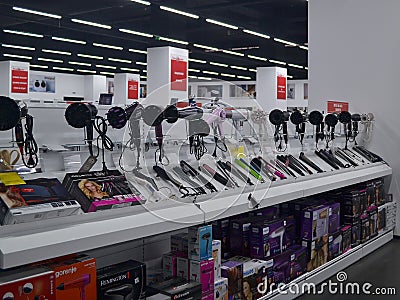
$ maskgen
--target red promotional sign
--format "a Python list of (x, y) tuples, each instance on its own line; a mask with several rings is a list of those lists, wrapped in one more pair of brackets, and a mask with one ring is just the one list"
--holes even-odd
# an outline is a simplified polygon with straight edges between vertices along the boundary
[(277, 99), (280, 100), (286, 100), (287, 98), (287, 80), (286, 76), (280, 75), (278, 75), (277, 80)]
[(128, 99), (133, 100), (138, 100), (139, 98), (139, 90), (138, 81), (132, 80), (128, 80)]
[(14, 93), (27, 94), (28, 92), (28, 72), (27, 70), (13, 69), (11, 74), (12, 78), (11, 83), (11, 92)]
[(185, 61), (181, 59), (171, 59), (171, 90), (178, 91), (187, 91), (187, 61)]
[(327, 112), (330, 113), (339, 113), (343, 111), (349, 111), (349, 103), (347, 102), (332, 101), (328, 101), (327, 104)]

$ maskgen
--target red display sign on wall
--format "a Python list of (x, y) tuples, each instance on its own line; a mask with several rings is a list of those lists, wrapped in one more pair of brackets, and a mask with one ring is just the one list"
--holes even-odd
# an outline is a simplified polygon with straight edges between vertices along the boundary
[(178, 58), (174, 58), (172, 59), (171, 60), (171, 90), (178, 91), (187, 91), (187, 61)]
[(278, 75), (277, 80), (277, 99), (280, 100), (286, 100), (287, 98), (287, 80), (286, 76), (280, 75)]
[(330, 113), (339, 113), (343, 111), (349, 111), (349, 104), (348, 102), (332, 101), (328, 101), (327, 104), (327, 112)]
[(11, 92), (14, 93), (27, 94), (28, 92), (28, 72), (27, 70), (17, 69), (12, 69), (11, 76), (12, 76), (11, 81)]
[(138, 100), (139, 98), (139, 86), (138, 81), (132, 80), (128, 80), (128, 99), (133, 100)]

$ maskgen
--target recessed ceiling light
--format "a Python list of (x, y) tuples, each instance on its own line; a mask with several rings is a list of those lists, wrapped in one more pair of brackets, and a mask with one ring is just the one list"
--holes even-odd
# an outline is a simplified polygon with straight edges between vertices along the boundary
[(142, 72), (147, 73), (147, 70), (145, 69), (143, 69)]
[(197, 77), (198, 79), (210, 81), (213, 79), (209, 77)]
[(9, 48), (18, 49), (31, 51), (35, 51), (36, 49), (33, 47), (22, 46), (16, 45), (6, 44), (2, 44), (2, 47)]
[(221, 73), (221, 76), (229, 77), (233, 78), (237, 76), (232, 74)]
[(304, 50), (307, 50), (308, 52), (309, 48), (305, 46), (300, 46), (298, 47)]
[(226, 64), (215, 62), (210, 62), (208, 63), (215, 66), (224, 67), (228, 67), (228, 65)]
[(189, 61), (192, 62), (198, 63), (205, 64), (208, 62), (206, 61), (197, 59), (189, 58)]
[(197, 73), (202, 72), (200, 70), (196, 69), (188, 69), (189, 72), (193, 72)]
[(239, 27), (232, 25), (222, 22), (211, 19), (206, 19), (206, 22), (221, 26), (226, 27), (231, 29), (235, 29), (235, 30), (239, 29)]
[(151, 3), (147, 1), (139, 0), (129, 0), (133, 2), (134, 2), (148, 6), (152, 4)]
[(72, 61), (67, 62), (72, 65), (77, 65), (91, 67), (91, 64), (90, 63), (80, 62)]
[(303, 66), (302, 66), (295, 64), (290, 64), (289, 62), (288, 66), (297, 68), (302, 69), (303, 69)]
[(71, 19), (72, 22), (81, 24), (91, 26), (105, 29), (109, 29), (109, 31), (112, 27), (108, 25), (101, 24), (99, 23), (93, 22), (77, 19)]
[(222, 50), (223, 53), (234, 55), (239, 56), (245, 56), (243, 53), (231, 51), (229, 50)]
[(125, 29), (120, 29), (118, 30), (124, 33), (135, 35), (151, 38), (153, 38), (153, 35), (151, 34), (144, 33), (136, 31)]
[(140, 78), (145, 79), (147, 79), (147, 76), (145, 76), (141, 75)]
[(198, 44), (193, 44), (193, 46), (200, 48), (207, 49), (205, 50), (219, 51), (219, 49), (217, 48), (204, 45)]
[(96, 71), (90, 70), (81, 69), (77, 69), (78, 72), (87, 73), (96, 74)]
[(32, 60), (32, 57), (30, 56), (26, 56), (20, 55), (10, 54), (4, 53), (3, 56), (12, 58), (16, 58), (23, 59)]
[(136, 62), (136, 64), (141, 65), (147, 66), (146, 65), (148, 64), (145, 62)]
[(48, 69), (48, 66), (42, 65), (30, 64), (30, 68), (35, 68)]
[(44, 36), (40, 34), (31, 33), (27, 32), (11, 30), (4, 29), (3, 32), (11, 34), (13, 34), (27, 36), (39, 38), (43, 38)]
[(140, 70), (139, 69), (125, 68), (119, 68), (123, 71), (136, 72), (140, 72)]
[(189, 75), (188, 78), (197, 79), (197, 76), (195, 76)]
[(115, 73), (105, 72), (100, 72), (100, 74), (104, 75), (115, 76)]
[(50, 62), (59, 63), (63, 63), (63, 60), (51, 59), (47, 58), (43, 58), (39, 57), (38, 60), (41, 61)]
[(267, 39), (270, 39), (270, 37), (271, 36), (267, 35), (253, 31), (245, 29), (242, 31), (245, 32), (245, 33), (260, 37)]
[(287, 75), (287, 79), (288, 78), (292, 79), (294, 77), (290, 75)]
[(98, 47), (112, 49), (117, 50), (121, 50), (119, 51), (123, 50), (123, 47), (110, 45), (106, 44), (98, 43), (93, 43), (93, 46)]
[(275, 64), (286, 65), (286, 63), (281, 61), (269, 59), (271, 60), (268, 61)]
[(308, 67), (303, 67), (307, 70), (308, 70)]
[(52, 37), (53, 40), (72, 43), (78, 44), (82, 44), (84, 45), (87, 43), (84, 41), (78, 40), (66, 38), (56, 37)]
[(43, 49), (42, 48), (42, 52), (56, 54), (71, 56), (72, 54), (71, 52), (59, 51), (57, 50)]
[(249, 69), (249, 71), (253, 72), (257, 72), (257, 70), (255, 69)]
[(147, 54), (147, 51), (135, 49), (129, 49), (129, 52), (132, 52), (142, 54)]
[(108, 58), (109, 61), (118, 62), (130, 64), (133, 62), (129, 60), (127, 60), (115, 58)]
[(156, 39), (164, 41), (176, 43), (186, 45), (190, 44), (188, 42), (175, 39), (159, 36), (156, 36)]
[(268, 59), (266, 58), (252, 55), (248, 55), (248, 59), (249, 58), (262, 61), (268, 61)]
[(175, 9), (164, 6), (160, 6), (160, 9), (166, 11), (181, 15), (192, 18), (196, 19), (200, 19), (198, 18), (200, 17), (194, 14), (189, 13)]
[(53, 70), (69, 71), (71, 72), (75, 70), (71, 68), (56, 67), (53, 67)]
[(203, 71), (204, 74), (214, 75), (218, 76), (220, 74), (217, 72), (210, 71), (204, 70)]
[(238, 74), (237, 78), (241, 79), (250, 80), (253, 78), (246, 76), (239, 76)]
[(33, 14), (47, 17), (51, 18), (60, 19), (62, 18), (62, 16), (48, 13), (38, 11), (24, 8), (16, 7), (14, 5), (13, 10), (21, 12)]
[(78, 57), (93, 59), (99, 60), (103, 60), (103, 57), (101, 56), (97, 56), (85, 54), (77, 54)]
[(287, 41), (282, 39), (276, 38), (274, 38), (274, 41), (285, 44), (291, 46), (297, 46), (297, 44), (292, 42)]
[(95, 66), (98, 68), (112, 69), (114, 70), (117, 68), (115, 66), (101, 65), (100, 64)]
[(247, 68), (244, 67), (231, 65), (230, 67), (234, 69), (243, 70), (247, 71)]

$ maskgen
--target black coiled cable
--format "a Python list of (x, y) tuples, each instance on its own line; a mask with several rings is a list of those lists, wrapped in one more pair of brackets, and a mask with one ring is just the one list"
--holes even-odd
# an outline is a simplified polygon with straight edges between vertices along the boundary
[(34, 139), (33, 132), (33, 117), (27, 114), (26, 118), (25, 129), (26, 131), (24, 145), (24, 149), (25, 155), (22, 155), (22, 159), (25, 166), (29, 168), (35, 168), (38, 164), (38, 156), (37, 154), (39, 149), (36, 140)]
[[(96, 140), (98, 151), (96, 157), (97, 158), (100, 154), (100, 147), (102, 151), (102, 157), (103, 171), (106, 171), (107, 169), (105, 161), (105, 150), (112, 151), (114, 150), (114, 144), (111, 139), (107, 136), (107, 132), (108, 128), (105, 118), (97, 116), (95, 119), (93, 126), (97, 133), (99, 134)], [(100, 142), (101, 143), (101, 147), (100, 146)]]

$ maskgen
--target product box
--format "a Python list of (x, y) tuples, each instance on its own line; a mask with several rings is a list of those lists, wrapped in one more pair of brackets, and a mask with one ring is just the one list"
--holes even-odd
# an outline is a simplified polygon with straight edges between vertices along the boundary
[(177, 277), (177, 257), (175, 254), (171, 253), (167, 254), (164, 254), (163, 257), (163, 275), (164, 279), (168, 279)]
[(213, 240), (212, 245), (212, 254), (214, 261), (214, 280), (217, 281), (220, 277), (221, 279), (221, 262), (222, 260), (221, 255), (222, 257), (221, 248), (221, 241), (219, 240)]
[(279, 215), (279, 207), (277, 206), (270, 206), (253, 212), (249, 212), (248, 217), (250, 218), (262, 216), (266, 221), (272, 221), (276, 219)]
[(307, 271), (311, 271), (323, 265), (327, 262), (328, 256), (328, 247), (329, 235), (327, 234), (313, 241), (311, 241), (303, 240), (302, 245), (302, 246), (307, 248), (307, 256), (309, 259), (309, 261), (307, 265)]
[[(196, 300), (200, 300), (202, 297), (202, 288), (200, 283), (191, 281), (193, 282), (184, 281), (181, 279), (171, 279), (152, 286), (148, 288), (149, 297), (147, 297), (147, 300)], [(121, 300), (124, 298), (120, 298)]]
[(319, 205), (321, 206), (311, 207), (303, 210), (303, 216), (301, 224), (301, 236), (303, 240), (307, 240), (312, 241), (321, 237), (328, 234), (329, 226), (329, 206), (323, 205)]
[(54, 277), (54, 272), (46, 268), (37, 267), (22, 267), (24, 268), (13, 269), (5, 271), (0, 271), (0, 299), (5, 300), (16, 300), (39, 299), (54, 300), (56, 299)]
[(353, 248), (359, 245), (360, 245), (361, 241), (361, 225), (360, 220), (352, 225), (352, 230), (351, 247)]
[(221, 241), (221, 245), (222, 257), (224, 259), (226, 259), (231, 256), (230, 253), (230, 220), (228, 219), (224, 219), (222, 220), (218, 220), (213, 222), (212, 225), (213, 234), (213, 238)]
[(283, 247), (282, 251), (298, 243), (297, 227), (297, 222), (294, 216), (290, 215), (292, 216), (288, 216), (284, 219), (285, 221), (284, 225), (285, 227), (285, 231), (284, 236)]
[(190, 261), (190, 280), (195, 281), (201, 283), (202, 289), (202, 293), (205, 294), (212, 292), (213, 292), (214, 286), (214, 262), (213, 258), (210, 259), (201, 261), (193, 260)]
[(378, 229), (378, 233), (381, 233), (385, 231), (386, 225), (386, 207), (382, 205), (383, 206), (378, 207), (378, 218), (377, 223)]
[(214, 282), (214, 299), (217, 300), (228, 300), (228, 278), (220, 278)]
[(286, 245), (284, 244), (285, 224), (285, 220), (277, 220), (270, 222), (256, 222), (251, 225), (250, 236), (250, 256), (254, 258), (262, 259), (266, 258), (270, 258), (281, 253), (285, 249)]
[(370, 182), (366, 184), (367, 203), (367, 210), (370, 206), (375, 205), (376, 199), (375, 186), (373, 182)]
[(247, 217), (246, 218), (236, 219), (231, 220), (230, 225), (231, 226), (230, 231), (230, 247), (231, 255), (237, 255), (250, 256), (250, 234), (249, 234), (251, 223), (251, 219)]
[(287, 250), (290, 254), (290, 277), (291, 281), (301, 276), (307, 272), (308, 252), (307, 248), (297, 245), (293, 246)]
[(264, 261), (256, 259), (250, 259), (247, 261), (243, 262), (243, 282), (241, 295), (241, 299), (258, 299), (262, 297), (258, 290), (258, 285), (262, 284), (268, 280), (267, 278), (268, 272), (267, 270), (269, 266), (267, 261)]
[(56, 178), (49, 179), (41, 178), (40, 179), (25, 180), (26, 184), (9, 186), (0, 185), (0, 224), (5, 225), (30, 222), (39, 220), (56, 218), (66, 216), (81, 214), (81, 205), (75, 200), (72, 197)]
[(329, 205), (329, 234), (332, 234), (336, 232), (340, 229), (340, 203), (332, 203), (330, 204)]
[(55, 291), (57, 300), (66, 300), (75, 299), (79, 300), (92, 299), (96, 299), (97, 292), (96, 269), (96, 259), (83, 255), (72, 259), (60, 261), (56, 261), (45, 265), (54, 272), (55, 282)]
[(109, 300), (114, 299), (117, 297), (121, 297), (118, 299), (131, 300), (146, 299), (146, 265), (140, 262), (130, 260), (125, 262), (109, 266), (102, 268), (97, 271), (97, 300)]
[(377, 207), (373, 205), (368, 208), (367, 213), (369, 217), (370, 233), (370, 238), (376, 237), (378, 234), (378, 211)]
[(364, 214), (360, 216), (361, 230), (361, 243), (364, 243), (370, 239), (370, 231), (369, 218), (368, 214)]
[(341, 211), (343, 216), (352, 218), (355, 220), (359, 218), (361, 211), (361, 202), (360, 195), (359, 191), (355, 190), (348, 190), (350, 191), (346, 191), (342, 194), (343, 198), (341, 202)]
[(214, 290), (213, 292), (203, 293), (201, 299), (204, 300), (214, 300)]
[(82, 208), (85, 212), (94, 212), (98, 210), (103, 210), (142, 204), (145, 202), (140, 192), (131, 185), (129, 185), (124, 175), (122, 175), (118, 170), (111, 170), (106, 172), (71, 173), (66, 174), (63, 184), (70, 194), (81, 204)]
[(375, 198), (376, 206), (378, 206), (378, 207), (386, 203), (386, 196), (384, 183), (384, 179), (383, 178), (374, 181), (375, 191)]
[(330, 261), (336, 258), (342, 254), (342, 246), (343, 238), (341, 230), (329, 235), (328, 248), (328, 261)]
[(187, 258), (188, 254), (188, 234), (186, 233), (179, 233), (181, 234), (177, 234), (171, 235), (171, 253), (173, 253), (177, 255), (175, 256)]
[(188, 258), (191, 260), (195, 260), (199, 261), (206, 260), (212, 257), (212, 242), (213, 238), (212, 231), (212, 225), (205, 225), (203, 226), (199, 226), (189, 227), (188, 234)]
[(273, 258), (274, 264), (273, 263), (274, 281), (275, 285), (277, 286), (282, 283), (285, 284), (289, 283), (291, 279), (290, 270), (290, 254), (292, 254), (288, 251), (285, 251), (285, 252), (281, 254), (276, 256)]
[(189, 260), (186, 258), (178, 257), (176, 258), (177, 262), (176, 264), (177, 268), (177, 273), (176, 277), (178, 277), (184, 280), (190, 280), (189, 265)]
[(360, 214), (365, 212), (367, 210), (368, 206), (367, 192), (365, 188), (359, 191), (360, 201)]
[(233, 299), (234, 296), (242, 291), (243, 268), (243, 263), (235, 261), (229, 260), (224, 262), (223, 261), (221, 268), (221, 273), (222, 277), (224, 277), (228, 279), (228, 293), (229, 299)]
[(342, 241), (342, 253), (345, 253), (351, 249), (352, 239), (352, 228), (350, 225), (346, 225), (341, 229)]

